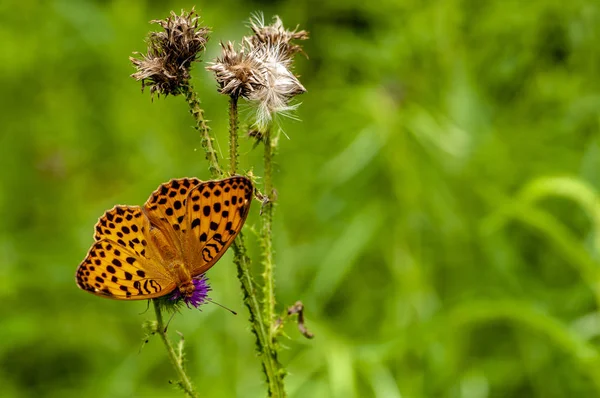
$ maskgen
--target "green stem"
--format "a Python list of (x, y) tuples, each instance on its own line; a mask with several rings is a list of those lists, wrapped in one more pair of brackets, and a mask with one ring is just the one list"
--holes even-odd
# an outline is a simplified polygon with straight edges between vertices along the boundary
[[(274, 287), (273, 268), (274, 270), (272, 243), (272, 229), (274, 190), (272, 180), (272, 167), (273, 149), (270, 128), (264, 134), (264, 186), (266, 198), (262, 210), (262, 224), (260, 241), (263, 251), (262, 255), (264, 271), (263, 270), (264, 285), (263, 289), (264, 307), (264, 313), (265, 321), (271, 326), (275, 319), (275, 302)], [(274, 344), (274, 330), (270, 327), (269, 332), (270, 339)]]
[(178, 383), (184, 391), (189, 397), (198, 397), (198, 396), (190, 380), (185, 371), (183, 364), (183, 355), (178, 355), (176, 354), (172, 344), (167, 335), (163, 321), (160, 306), (157, 300), (152, 300), (154, 305), (157, 321), (157, 332), (160, 336), (167, 350), (169, 358), (178, 375), (180, 380)]
[[(251, 266), (249, 257), (246, 248), (243, 235), (241, 231), (232, 246), (234, 251), (234, 262), (237, 268), (244, 298), (244, 302), (249, 311), (252, 330), (255, 335), (257, 348), (262, 362), (268, 388), (269, 397), (282, 398), (286, 396), (283, 380), (285, 372), (278, 360), (277, 352), (274, 339), (271, 338), (272, 318), (264, 319), (257, 293), (256, 284), (250, 271)], [(234, 174), (237, 166), (237, 100), (232, 98), (229, 106), (230, 130), (230, 169)]]
[[(264, 320), (257, 294), (256, 284), (250, 272), (251, 264), (246, 248), (243, 235), (241, 231), (232, 245), (234, 253), (234, 259), (237, 269), (245, 304), (249, 312), (252, 331), (255, 335), (257, 350), (260, 355), (267, 382), (269, 397), (282, 398), (286, 396), (283, 381), (285, 372), (278, 360), (277, 351), (274, 346), (274, 342), (270, 336), (272, 327), (270, 320)], [(213, 139), (210, 134), (210, 130), (206, 124), (200, 104), (191, 86), (186, 86), (182, 91), (185, 96), (190, 108), (190, 112), (196, 121), (196, 128), (201, 134), (203, 147), (205, 151), (211, 173), (216, 178), (221, 178), (224, 174), (223, 169), (219, 166), (217, 155), (212, 145)], [(238, 123), (237, 100), (231, 99), (229, 108), (230, 128), (230, 171), (234, 174), (237, 170), (237, 160), (238, 150), (237, 137)]]
[(191, 85), (188, 84), (181, 87), (181, 91), (184, 95), (188, 104), (190, 112), (196, 122), (195, 129), (200, 132), (201, 138), (201, 144), (205, 151), (205, 156), (209, 163), (209, 170), (214, 178), (219, 178), (223, 176), (223, 172), (219, 164), (218, 157), (213, 145), (214, 139), (210, 133), (210, 129), (204, 117), (204, 111), (200, 105), (200, 101), (197, 96)]
[(263, 365), (263, 370), (265, 374), (268, 388), (268, 393), (269, 397), (284, 398), (286, 394), (283, 381), (285, 372), (278, 360), (277, 351), (270, 337), (270, 323), (267, 323), (262, 314), (255, 286), (256, 284), (250, 272), (250, 259), (247, 254), (242, 233), (240, 233), (232, 245), (234, 252), (234, 261), (237, 267), (238, 273), (238, 279), (240, 280), (244, 297), (244, 302), (249, 311), (252, 330), (255, 335), (257, 348)]
[(231, 95), (229, 102), (229, 118), (230, 140), (230, 171), (231, 175), (235, 175), (237, 168), (237, 160), (238, 138), (238, 112), (237, 108), (238, 100), (237, 96)]

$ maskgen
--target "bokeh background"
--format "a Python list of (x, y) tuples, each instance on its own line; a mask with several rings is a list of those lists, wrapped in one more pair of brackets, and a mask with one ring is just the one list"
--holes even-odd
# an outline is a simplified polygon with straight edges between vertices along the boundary
[[(74, 270), (90, 248), (95, 220), (113, 204), (142, 204), (160, 183), (183, 175), (210, 178), (199, 141), (182, 97), (153, 100), (129, 76), (133, 71), (128, 59), (133, 51), (143, 51), (149, 21), (195, 5), (213, 32), (205, 59), (216, 57), (220, 40), (237, 40), (249, 32), (244, 23), (253, 11), (280, 15), (286, 25), (311, 31), (305, 49), (309, 58), (297, 57), (296, 70), (307, 90), (297, 114), (300, 121), (284, 119), (275, 176), (279, 196), (275, 226), (277, 296), (280, 310), (300, 299), (306, 304), (307, 324), (317, 337), (309, 342), (289, 324), (281, 359), (288, 369), (287, 386), (290, 397), (600, 397), (600, 197), (600, 46), (600, 3), (593, 0), (550, 1), (458, 0), (417, 2), (412, 0), (243, 2), (239, 1), (17, 1), (0, 3), (0, 396), (6, 397), (182, 397), (167, 381), (175, 376), (158, 337), (142, 347), (142, 321), (154, 318), (144, 302), (120, 302), (98, 298), (76, 288)], [(236, 317), (214, 305), (205, 306), (202, 312), (187, 310), (174, 318), (169, 329), (185, 335), (189, 373), (203, 397), (263, 397), (265, 388), (230, 252), (209, 273), (215, 300), (240, 312)], [(211, 76), (199, 63), (193, 76), (222, 154), (226, 156), (227, 98), (218, 94)], [(260, 150), (243, 138), (242, 166), (261, 176)], [(258, 205), (254, 205), (248, 226), (258, 226)], [(257, 242), (249, 239), (255, 260)]]

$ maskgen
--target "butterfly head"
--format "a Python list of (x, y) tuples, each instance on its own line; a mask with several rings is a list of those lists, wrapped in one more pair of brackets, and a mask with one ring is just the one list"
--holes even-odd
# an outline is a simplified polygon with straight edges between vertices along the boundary
[(184, 298), (191, 298), (196, 290), (195, 284), (194, 286), (193, 280), (188, 280), (190, 281), (185, 282), (178, 286), (179, 294)]
[(193, 278), (187, 282), (181, 283), (177, 289), (172, 293), (171, 300), (176, 301), (183, 300), (188, 307), (193, 306), (197, 308), (208, 300), (208, 292), (212, 290), (208, 283), (208, 278), (203, 274)]

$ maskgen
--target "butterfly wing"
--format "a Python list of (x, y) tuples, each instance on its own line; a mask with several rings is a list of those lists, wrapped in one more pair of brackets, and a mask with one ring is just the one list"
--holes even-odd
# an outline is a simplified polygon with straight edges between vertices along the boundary
[(174, 179), (160, 186), (151, 195), (144, 205), (144, 211), (152, 225), (159, 229), (165, 236), (169, 245), (174, 248), (180, 256), (184, 249), (185, 223), (186, 201), (189, 192), (202, 181), (195, 178), (183, 178), (179, 179)]
[(201, 183), (188, 192), (186, 204), (186, 222), (183, 228), (187, 231), (184, 244), (185, 262), (190, 268), (191, 275), (195, 276), (204, 273), (216, 263), (230, 246), (242, 227), (247, 217), (253, 194), (253, 187), (251, 182), (248, 178), (241, 176), (235, 176), (218, 181), (210, 181)]
[(116, 206), (101, 217), (95, 227), (94, 243), (83, 261), (79, 266), (76, 273), (76, 280), (79, 287), (96, 295), (117, 299), (147, 299), (163, 296), (175, 289), (176, 285), (174, 279), (170, 274), (157, 260), (156, 251), (152, 245), (147, 241), (146, 236), (150, 228), (149, 220), (143, 213), (141, 208), (136, 206)]
[(119, 205), (107, 211), (98, 221), (95, 227), (94, 241), (111, 240), (123, 247), (127, 247), (137, 255), (141, 257), (146, 257), (146, 249), (147, 245), (146, 234), (149, 228), (148, 218), (144, 214), (139, 206), (121, 206)]
[(245, 177), (237, 176), (218, 181), (201, 182), (195, 178), (174, 179), (162, 185), (150, 196), (143, 209), (137, 206), (116, 206), (101, 217), (95, 227), (94, 243), (84, 260), (77, 269), (76, 278), (79, 287), (97, 295), (117, 299), (147, 299), (165, 296), (177, 287), (177, 278), (165, 260), (177, 259), (182, 260), (192, 276), (204, 273), (222, 256), (240, 231), (247, 216), (252, 197), (253, 189), (251, 181)]

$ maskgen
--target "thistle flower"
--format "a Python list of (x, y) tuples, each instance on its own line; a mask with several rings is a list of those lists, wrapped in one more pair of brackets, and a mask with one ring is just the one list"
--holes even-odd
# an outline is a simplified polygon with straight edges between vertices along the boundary
[(191, 296), (186, 297), (177, 289), (172, 293), (169, 299), (176, 302), (182, 299), (189, 308), (191, 308), (190, 305), (197, 308), (204, 304), (208, 301), (208, 293), (212, 290), (208, 283), (208, 278), (203, 274), (193, 278), (192, 281), (195, 289)]
[(273, 17), (274, 22), (270, 25), (265, 25), (264, 21), (264, 17), (262, 13), (256, 13), (251, 17), (249, 26), (254, 33), (250, 38), (252, 45), (259, 46), (262, 44), (271, 45), (279, 45), (283, 54), (290, 59), (297, 53), (304, 53), (301, 46), (297, 44), (293, 44), (291, 40), (306, 40), (310, 37), (305, 30), (297, 31), (297, 28), (292, 31), (284, 29), (281, 19), (277, 15)]
[(206, 69), (215, 73), (215, 77), (220, 87), (219, 92), (231, 96), (248, 98), (252, 92), (259, 89), (264, 86), (263, 78), (264, 70), (263, 62), (242, 45), (239, 51), (236, 51), (232, 42), (228, 42), (227, 44), (221, 43), (222, 51), (222, 55)]
[(301, 47), (291, 43), (291, 40), (308, 38), (308, 34), (304, 31), (297, 32), (285, 30), (280, 19), (276, 16), (273, 25), (265, 26), (259, 14), (251, 19), (251, 29), (255, 32), (253, 36), (244, 37), (237, 52), (232, 43), (222, 44), (222, 54), (207, 69), (215, 73), (215, 77), (219, 86), (219, 92), (238, 98), (243, 97), (257, 108), (255, 126), (262, 130), (269, 124), (275, 114), (288, 112), (295, 109), (298, 105), (290, 105), (291, 100), (297, 95), (307, 91), (291, 71), (293, 54), (301, 51)]
[(201, 53), (205, 48), (210, 30), (200, 24), (200, 18), (193, 8), (188, 14), (182, 10), (181, 15), (177, 15), (173, 12), (164, 20), (153, 20), (149, 22), (159, 24), (164, 31), (151, 32), (147, 39), (148, 48), (146, 54), (136, 53), (141, 58), (129, 57), (137, 71), (130, 76), (142, 82), (142, 90), (149, 85), (151, 94), (176, 95), (180, 93), (180, 87), (185, 86), (190, 78), (190, 69), (193, 62), (198, 61)]
[(257, 107), (256, 124), (261, 130), (269, 124), (274, 114), (280, 114), (287, 115), (287, 112), (292, 111), (297, 108), (298, 104), (293, 105), (289, 104), (296, 95), (306, 92), (305, 88), (290, 70), (291, 60), (288, 56), (286, 47), (280, 44), (275, 45), (271, 44), (264, 44), (255, 48), (256, 56), (262, 60), (262, 79), (263, 85), (257, 90), (252, 91), (246, 98)]

